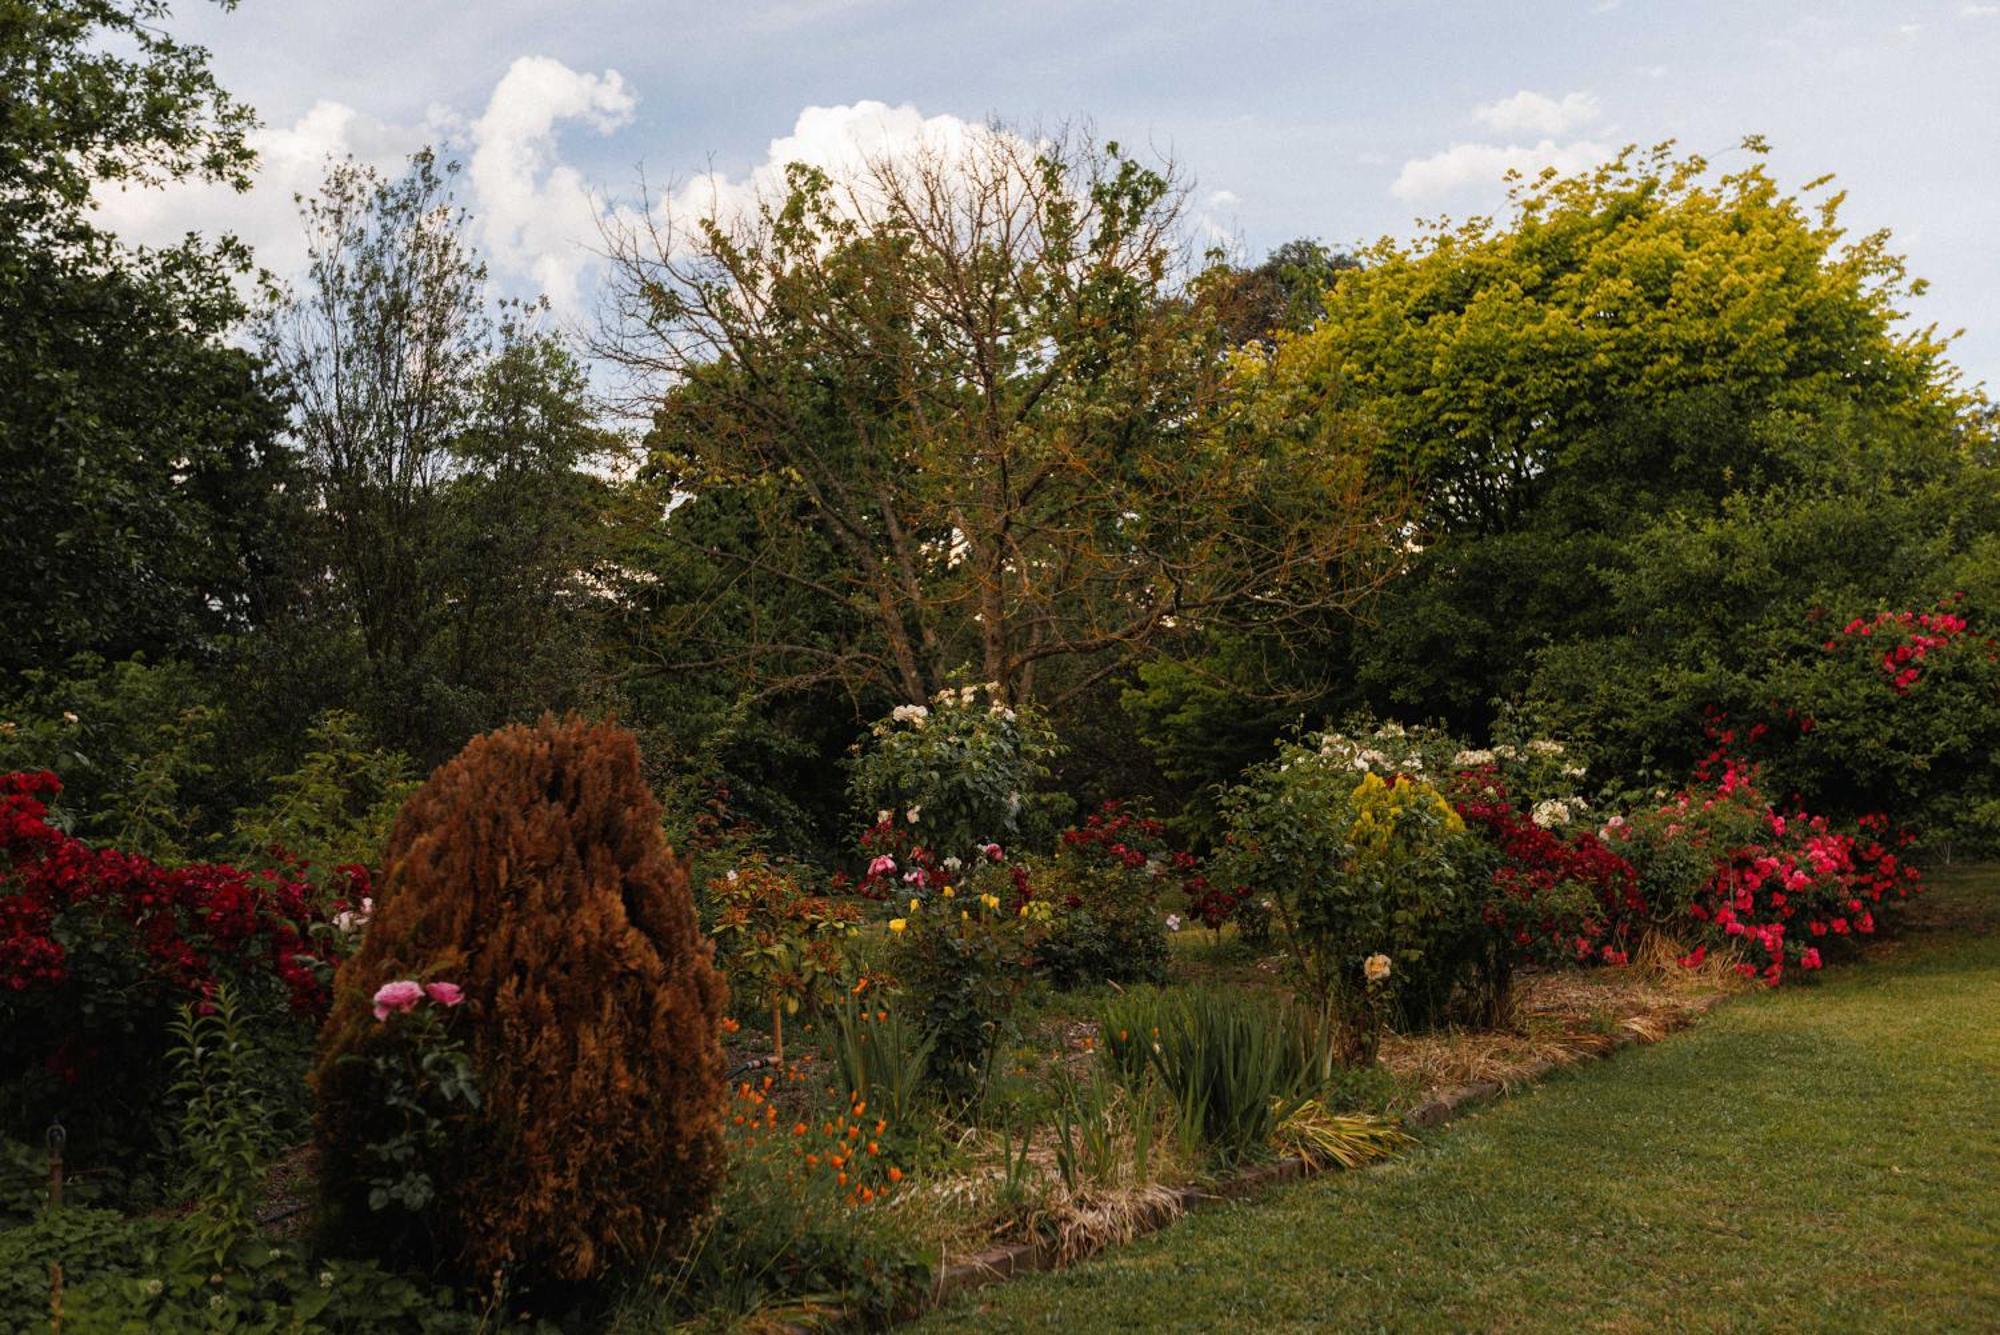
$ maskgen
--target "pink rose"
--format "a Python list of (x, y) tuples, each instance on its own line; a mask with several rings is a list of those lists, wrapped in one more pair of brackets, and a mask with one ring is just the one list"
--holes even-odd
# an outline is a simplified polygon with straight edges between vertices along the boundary
[(430, 1000), (439, 1006), (454, 1007), (462, 1003), (463, 997), (462, 991), (458, 985), (448, 982), (435, 982), (425, 984), (423, 990)]
[(987, 843), (981, 847), (981, 853), (992, 862), (997, 863), (1003, 862), (1005, 856), (1001, 846), (996, 843)]
[(896, 863), (893, 857), (885, 854), (878, 856), (871, 861), (868, 867), (868, 876), (877, 876), (892, 875), (897, 871)]
[(412, 1009), (424, 998), (424, 988), (413, 980), (397, 980), (383, 985), (374, 995), (374, 1016), (379, 1021), (386, 1020), (392, 1012), (398, 1013), (407, 1012)]

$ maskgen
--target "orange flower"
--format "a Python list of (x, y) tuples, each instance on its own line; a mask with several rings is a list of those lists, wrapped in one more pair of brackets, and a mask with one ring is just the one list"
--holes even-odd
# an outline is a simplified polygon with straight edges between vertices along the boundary
[(848, 1182), (848, 1174), (843, 1171), (838, 1174), (837, 1180), (838, 1185), (845, 1186)]
[(804, 1136), (807, 1132), (808, 1128), (804, 1122), (799, 1122), (794, 1125), (793, 1132), (793, 1136)]
[(893, 1183), (898, 1183), (902, 1180), (903, 1176), (902, 1170), (898, 1167), (891, 1165), (887, 1172), (888, 1180)]
[(879, 1147), (878, 1142), (871, 1140), (867, 1146), (867, 1151), (870, 1156), (879, 1155)]
[(875, 1193), (872, 1188), (864, 1187), (861, 1191), (860, 1198), (863, 1203), (871, 1202), (875, 1197)]

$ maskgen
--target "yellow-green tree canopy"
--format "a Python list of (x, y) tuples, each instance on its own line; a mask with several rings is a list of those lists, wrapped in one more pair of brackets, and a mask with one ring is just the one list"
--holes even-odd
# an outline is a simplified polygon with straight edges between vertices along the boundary
[[(1718, 384), (1760, 410), (1802, 410), (1833, 399), (1917, 415), (1950, 415), (1965, 405), (1935, 328), (1903, 328), (1904, 303), (1923, 291), (1881, 232), (1850, 239), (1837, 221), (1842, 198), (1824, 178), (1788, 195), (1758, 162), (1720, 175), (1700, 156), (1678, 157), (1671, 142), (1643, 152), (1633, 147), (1588, 173), (1515, 182), (1512, 218), (1429, 223), (1411, 243), (1385, 239), (1363, 253), (1361, 267), (1337, 272), (1326, 298), (1326, 317), (1311, 332), (1282, 341), (1271, 368), (1274, 389), (1295, 400), (1366, 409), (1385, 430), (1386, 458), (1426, 485), (1435, 522), (1486, 529), (1507, 524), (1521, 488), (1543, 470), (1557, 442), (1614, 414)], [(1753, 138), (1743, 148), (1760, 156), (1765, 146)]]

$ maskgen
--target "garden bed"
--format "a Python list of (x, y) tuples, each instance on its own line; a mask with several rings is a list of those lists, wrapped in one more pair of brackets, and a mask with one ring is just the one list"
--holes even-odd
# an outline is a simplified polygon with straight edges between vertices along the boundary
[[(1438, 1126), (1466, 1107), (1512, 1091), (1565, 1067), (1609, 1055), (1626, 1046), (1660, 1041), (1746, 987), (1732, 972), (1718, 965), (1686, 971), (1668, 961), (1667, 966), (1533, 973), (1517, 983), (1514, 1025), (1506, 1029), (1385, 1036), (1379, 1063), (1394, 1084), (1385, 1104), (1414, 1129)], [(1339, 1166), (1287, 1157), (1230, 1174), (1131, 1194), (1118, 1210), (1104, 1200), (1092, 1202), (1107, 1235), (1093, 1239), (1075, 1218), (1055, 1235), (1005, 1241), (946, 1257), (928, 1298), (936, 1306), (964, 1293), (1022, 1275), (1056, 1269), (1169, 1224), (1202, 1205), (1241, 1198)], [(1229, 940), (1195, 938), (1176, 950), (1176, 972), (1258, 988), (1277, 973), (1278, 960), (1256, 958)], [(1062, 1062), (1091, 1061), (1097, 1042), (1097, 1024), (1086, 1018), (1062, 1019), (1058, 1004), (1043, 1031), (1061, 1042)]]

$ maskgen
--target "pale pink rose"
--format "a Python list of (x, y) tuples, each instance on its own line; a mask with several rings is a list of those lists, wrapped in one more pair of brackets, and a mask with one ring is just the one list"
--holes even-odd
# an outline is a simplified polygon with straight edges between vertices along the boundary
[(893, 875), (898, 870), (894, 858), (886, 854), (876, 856), (868, 865), (868, 875), (873, 876)]
[(446, 1007), (455, 1007), (463, 1001), (463, 995), (459, 986), (449, 982), (432, 982), (424, 985), (424, 992), (433, 1003)]
[(398, 980), (384, 984), (374, 995), (374, 1016), (379, 1021), (386, 1020), (391, 1013), (409, 1012), (424, 998), (424, 987), (412, 980)]

